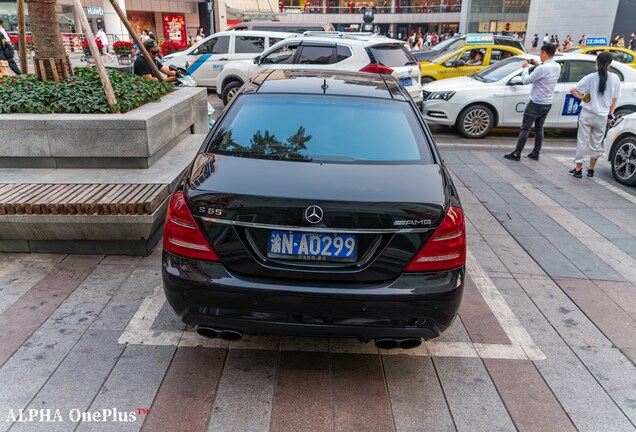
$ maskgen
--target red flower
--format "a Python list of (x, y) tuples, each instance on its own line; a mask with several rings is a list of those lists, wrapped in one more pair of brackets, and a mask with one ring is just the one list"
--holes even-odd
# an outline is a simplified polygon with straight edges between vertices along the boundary
[[(89, 47), (88, 40), (86, 39), (85, 38), (82, 42), (82, 46), (84, 49), (88, 49)], [(98, 48), (103, 48), (103, 45), (100, 39), (96, 38), (95, 41), (97, 45)]]
[(113, 44), (113, 48), (116, 53), (129, 53), (133, 51), (134, 45), (132, 42), (124, 41), (117, 41)]
[(167, 41), (162, 44), (161, 43), (161, 48), (163, 55), (167, 55), (168, 54), (179, 51), (185, 48), (186, 47), (182, 44), (177, 42), (171, 41)]

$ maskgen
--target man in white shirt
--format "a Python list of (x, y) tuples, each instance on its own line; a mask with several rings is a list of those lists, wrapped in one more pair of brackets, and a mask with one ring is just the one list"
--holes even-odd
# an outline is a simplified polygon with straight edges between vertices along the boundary
[(532, 62), (535, 67), (530, 75), (529, 65), (527, 61), (522, 65), (523, 69), (521, 77), (524, 85), (532, 83), (529, 103), (526, 106), (516, 147), (512, 153), (503, 156), (507, 159), (519, 161), (533, 123), (535, 128), (535, 144), (532, 152), (526, 156), (538, 161), (543, 139), (543, 126), (553, 103), (554, 91), (561, 72), (561, 66), (553, 60), (557, 48), (556, 44), (544, 44), (541, 48), (540, 58), (542, 63), (540, 63), (534, 58)]
[[(21, 74), (21, 70), (17, 64), (14, 57), (6, 58), (9, 68), (17, 75)], [(3, 22), (0, 18), (0, 38), (2, 38), (5, 44), (11, 44), (11, 41), (9, 35), (3, 27)], [(6, 57), (4, 54), (0, 54), (0, 59), (4, 59)], [(1, 44), (0, 44), (0, 45), (5, 46)]]
[(103, 53), (107, 55), (109, 55), (108, 39), (106, 34), (102, 28), (100, 27), (95, 35), (101, 42), (103, 46)]

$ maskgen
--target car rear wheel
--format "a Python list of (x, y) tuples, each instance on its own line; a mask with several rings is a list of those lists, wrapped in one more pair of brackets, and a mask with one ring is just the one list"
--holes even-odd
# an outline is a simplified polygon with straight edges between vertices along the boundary
[(223, 89), (222, 94), (222, 98), (224, 105), (227, 105), (236, 95), (243, 83), (238, 81), (232, 81), (226, 85)]
[(468, 138), (482, 138), (487, 135), (494, 125), (494, 116), (490, 108), (483, 105), (473, 105), (462, 112), (459, 116), (456, 125), (459, 132), (464, 136)]
[(421, 83), (422, 85), (435, 81), (433, 78), (429, 77), (422, 77), (421, 79)]
[(632, 136), (621, 139), (616, 145), (615, 149), (612, 153), (611, 161), (612, 173), (615, 180), (622, 184), (630, 186), (632, 185), (636, 185), (636, 137)]

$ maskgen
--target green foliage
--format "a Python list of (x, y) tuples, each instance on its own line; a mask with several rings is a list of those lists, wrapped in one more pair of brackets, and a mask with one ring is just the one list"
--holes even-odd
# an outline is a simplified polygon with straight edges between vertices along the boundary
[(34, 75), (6, 76), (0, 78), (0, 113), (99, 113), (124, 112), (129, 111), (151, 101), (158, 101), (160, 97), (174, 90), (174, 85), (170, 83), (161, 83), (143, 78), (139, 76), (115, 71), (110, 71), (110, 79), (118, 103), (112, 109), (108, 106), (99, 76), (96, 70), (85, 68), (75, 68), (75, 76), (68, 78), (61, 83), (38, 81)]

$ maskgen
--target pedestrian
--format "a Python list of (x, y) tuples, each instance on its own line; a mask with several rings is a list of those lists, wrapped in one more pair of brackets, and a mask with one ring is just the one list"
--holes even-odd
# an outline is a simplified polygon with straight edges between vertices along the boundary
[(628, 46), (630, 50), (635, 51), (636, 49), (636, 35), (633, 31), (631, 34), (631, 38)]
[(587, 35), (583, 34), (578, 42), (578, 46), (585, 46), (586, 44), (586, 36)]
[(197, 33), (195, 37), (195, 43), (197, 43), (201, 41), (205, 38), (205, 33), (204, 35), (203, 27), (199, 27)]
[(617, 46), (617, 47), (621, 48), (625, 48), (625, 44), (624, 37), (623, 35), (620, 35), (618, 39)]
[(98, 31), (96, 32), (95, 37), (96, 38), (100, 40), (103, 46), (103, 53), (107, 55), (109, 54), (108, 41), (108, 40), (107, 36), (102, 27), (98, 27)]
[(503, 156), (507, 159), (519, 161), (521, 157), (521, 153), (526, 143), (530, 129), (534, 123), (535, 131), (535, 143), (532, 152), (526, 156), (538, 161), (543, 139), (543, 126), (553, 103), (554, 90), (561, 72), (561, 67), (553, 59), (556, 52), (556, 44), (544, 44), (541, 48), (540, 55), (541, 63), (535, 59), (531, 61), (535, 67), (530, 75), (528, 61), (523, 62), (522, 81), (524, 85), (532, 83), (530, 95), (530, 100), (525, 109), (516, 147), (514, 151)]
[(576, 167), (568, 173), (577, 178), (582, 178), (582, 169), (587, 153), (590, 157), (589, 166), (586, 174), (589, 178), (594, 176), (594, 170), (597, 159), (603, 155), (604, 148), (603, 144), (607, 123), (613, 119), (617, 100), (621, 94), (621, 85), (619, 77), (608, 70), (612, 60), (611, 52), (601, 52), (596, 59), (597, 72), (586, 75), (570, 90), (575, 97), (583, 101), (578, 123), (577, 144), (575, 158)]
[(146, 29), (147, 33), (150, 39), (155, 40), (153, 41), (157, 42), (157, 38), (155, 34), (153, 33), (152, 29)]
[(536, 51), (538, 47), (538, 43), (539, 39), (538, 34), (534, 34), (533, 40), (532, 43), (532, 51)]
[(15, 60), (14, 56), (15, 51), (13, 47), (9, 36), (6, 31), (3, 27), (3, 22), (0, 18), (0, 39), (2, 39), (2, 42), (0, 42), (0, 60), (7, 62), (8, 66), (16, 75), (20, 75), (21, 71)]

